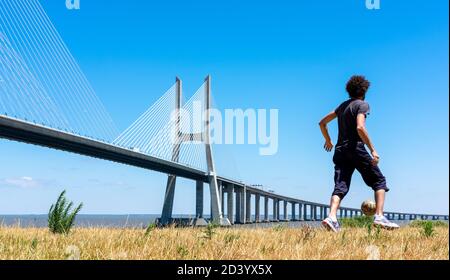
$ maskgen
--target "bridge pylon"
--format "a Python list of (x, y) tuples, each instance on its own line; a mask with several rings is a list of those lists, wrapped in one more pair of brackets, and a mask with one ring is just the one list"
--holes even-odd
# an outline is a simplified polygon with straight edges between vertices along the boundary
[[(178, 162), (181, 145), (184, 142), (199, 141), (204, 143), (207, 167), (207, 174), (208, 182), (205, 182), (209, 185), (211, 200), (211, 222), (226, 226), (231, 225), (230, 221), (224, 216), (220, 205), (219, 186), (217, 178), (210, 138), (210, 119), (211, 97), (211, 78), (209, 74), (205, 79), (205, 90), (204, 95), (205, 109), (202, 127), (204, 127), (200, 133), (185, 133), (180, 130), (182, 101), (182, 82), (177, 76), (176, 81), (176, 87), (175, 116), (176, 120), (175, 129), (175, 139), (172, 152), (172, 162)], [(159, 223), (163, 225), (167, 225), (173, 222), (172, 215), (176, 181), (176, 176), (169, 174), (167, 181), (162, 214)], [(196, 181), (196, 217), (192, 222), (193, 225), (200, 226), (208, 224), (203, 215), (203, 181)]]

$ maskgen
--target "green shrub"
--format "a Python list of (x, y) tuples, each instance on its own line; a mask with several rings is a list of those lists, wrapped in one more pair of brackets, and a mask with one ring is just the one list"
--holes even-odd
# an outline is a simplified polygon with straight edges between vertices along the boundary
[(434, 224), (433, 222), (429, 221), (425, 221), (422, 225), (422, 232), (425, 237), (431, 237), (435, 235)]
[(81, 209), (83, 204), (81, 203), (70, 213), (71, 209), (73, 205), (73, 201), (68, 203), (65, 197), (65, 189), (59, 196), (55, 204), (52, 204), (49, 210), (48, 217), (48, 225), (49, 229), (52, 233), (63, 234), (68, 234), (71, 228), (73, 227), (75, 218), (78, 213)]
[(449, 225), (449, 224), (443, 221), (435, 221), (419, 220), (415, 220), (410, 223), (410, 226), (415, 227), (423, 228), (425, 224), (431, 223), (435, 227), (448, 227)]
[(179, 245), (178, 247), (177, 245), (177, 252), (179, 255), (179, 256), (183, 258), (187, 256), (189, 253), (188, 249), (184, 246), (183, 245)]
[(233, 243), (233, 242), (238, 240), (241, 237), (237, 234), (227, 233), (226, 235), (225, 233), (224, 240), (226, 244)]
[(157, 227), (156, 223), (150, 223), (147, 227), (144, 235), (147, 236), (149, 236), (152, 231)]
[(218, 223), (210, 222), (206, 227), (203, 232), (205, 238), (211, 240), (213, 236), (216, 232), (215, 233), (215, 229), (219, 227)]

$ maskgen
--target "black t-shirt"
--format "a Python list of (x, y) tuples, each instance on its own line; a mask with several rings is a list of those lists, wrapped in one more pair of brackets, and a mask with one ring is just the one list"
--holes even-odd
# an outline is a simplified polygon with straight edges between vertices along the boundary
[(338, 106), (335, 110), (335, 112), (338, 118), (338, 127), (339, 131), (338, 136), (338, 141), (336, 147), (350, 144), (351, 145), (355, 145), (358, 141), (362, 141), (357, 132), (357, 124), (356, 120), (358, 114), (362, 113), (367, 117), (370, 111), (369, 103), (359, 99), (349, 99)]

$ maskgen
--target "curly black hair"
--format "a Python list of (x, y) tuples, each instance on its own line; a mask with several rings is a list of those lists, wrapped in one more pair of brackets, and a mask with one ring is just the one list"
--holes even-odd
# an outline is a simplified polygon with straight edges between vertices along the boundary
[(364, 76), (360, 75), (353, 75), (349, 80), (346, 85), (346, 90), (351, 98), (360, 98), (364, 97), (367, 91), (370, 86), (370, 83)]

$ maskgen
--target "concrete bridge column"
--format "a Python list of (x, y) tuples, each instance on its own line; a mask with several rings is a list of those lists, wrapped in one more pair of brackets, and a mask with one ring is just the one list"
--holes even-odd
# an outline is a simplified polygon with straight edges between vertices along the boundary
[(241, 216), (242, 208), (241, 210), (242, 203), (241, 201), (242, 195), (241, 196), (242, 189), (238, 187), (238, 188), (235, 189), (236, 206), (236, 210), (235, 221), (237, 223), (242, 223), (242, 219), (241, 221), (242, 215)]
[(350, 218), (353, 218), (353, 210), (349, 210), (350, 212)]
[(241, 223), (246, 223), (246, 194), (247, 192), (246, 187), (244, 187), (241, 192), (241, 213)]
[(273, 198), (273, 221), (278, 221), (278, 205), (277, 198)]
[(341, 209), (343, 208), (339, 209), (339, 218), (342, 218), (343, 216), (343, 209)]
[(308, 206), (307, 204), (303, 204), (303, 219), (304, 221), (308, 221), (309, 220), (308, 215)]
[(295, 202), (291, 202), (291, 220), (295, 221), (297, 220), (296, 215), (296, 204)]
[(232, 184), (228, 184), (227, 187), (227, 215), (229, 220), (231, 224), (234, 224), (235, 221), (234, 216), (234, 194), (234, 185)]
[(280, 201), (281, 200), (277, 199), (277, 204), (276, 202), (277, 206), (277, 221), (280, 221), (281, 220), (280, 205)]
[(223, 216), (225, 216), (224, 213), (225, 209), (224, 204), (225, 206), (224, 202), (225, 198), (224, 200), (224, 193), (225, 193), (224, 189), (224, 185), (225, 184), (221, 183), (219, 185), (219, 193), (221, 204), (221, 211)]
[(316, 221), (317, 219), (316, 213), (317, 211), (317, 206), (313, 205), (311, 205), (311, 219), (312, 221)]
[(303, 204), (301, 203), (299, 203), (299, 207), (298, 218), (299, 221), (303, 220)]
[(246, 191), (246, 223), (250, 223), (252, 222), (251, 211), (251, 193), (248, 191)]
[(344, 213), (345, 218), (349, 217), (348, 216), (348, 210), (346, 209), (345, 208)]
[(208, 224), (204, 218), (203, 210), (204, 206), (204, 199), (203, 191), (204, 183), (201, 181), (196, 181), (196, 217), (193, 222), (192, 224), (195, 226), (203, 226)]
[(320, 206), (320, 220), (323, 220), (324, 218), (325, 212), (325, 208), (322, 206)]
[(164, 200), (162, 213), (161, 218), (161, 223), (165, 225), (169, 223), (172, 217), (173, 206), (176, 180), (176, 176), (172, 175), (169, 175), (168, 178), (167, 182), (165, 195)]
[(269, 218), (269, 198), (268, 196), (264, 196), (264, 220), (265, 222), (269, 222), (270, 221)]
[(288, 213), (288, 209), (287, 211), (288, 205), (288, 201), (284, 200), (283, 203), (283, 209), (284, 221), (288, 221), (289, 220)]
[(260, 195), (261, 194), (257, 193), (255, 195), (255, 222), (258, 223), (260, 222)]
[(203, 201), (203, 191), (204, 183), (201, 181), (196, 181), (196, 218), (203, 218), (203, 206), (204, 208)]

